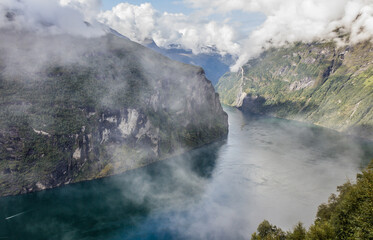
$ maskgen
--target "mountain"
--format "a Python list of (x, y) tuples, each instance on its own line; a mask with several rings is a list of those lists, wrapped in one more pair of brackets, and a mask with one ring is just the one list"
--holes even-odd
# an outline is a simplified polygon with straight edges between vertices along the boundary
[(0, 36), (0, 196), (31, 192), (76, 182), (108, 176), (146, 165), (152, 162), (178, 154), (225, 137), (228, 130), (227, 115), (223, 110), (211, 82), (206, 79), (203, 69), (174, 61), (127, 39), (109, 33), (103, 36), (94, 38), (77, 37), (61, 34), (39, 34), (27, 31), (19, 31), (2, 29)]
[(216, 50), (212, 48), (206, 50), (207, 53), (193, 54), (192, 50), (187, 50), (183, 49), (176, 45), (170, 46), (170, 48), (162, 48), (157, 46), (155, 42), (151, 40), (147, 40), (144, 45), (170, 58), (184, 63), (193, 65), (200, 66), (205, 70), (206, 76), (212, 83), (215, 86), (219, 79), (229, 70), (229, 65), (233, 64), (234, 60), (232, 56), (228, 54), (222, 56), (218, 54)]
[(259, 114), (267, 114), (283, 118), (312, 122), (319, 125), (373, 140), (373, 45), (370, 41), (349, 46), (337, 47), (333, 42), (316, 42), (307, 44), (298, 42), (281, 48), (273, 48), (264, 52), (257, 58), (251, 60), (236, 73), (226, 73), (219, 81), (216, 88), (220, 94), (222, 103), (232, 106), (238, 107), (244, 111)]

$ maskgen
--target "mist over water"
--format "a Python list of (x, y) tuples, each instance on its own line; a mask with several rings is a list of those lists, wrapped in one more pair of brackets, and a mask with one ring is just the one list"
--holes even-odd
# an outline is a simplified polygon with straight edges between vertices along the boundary
[(325, 129), (301, 123), (273, 118), (244, 116), (239, 110), (227, 108), (229, 116), (230, 131), (228, 139), (196, 150), (182, 156), (167, 160), (117, 176), (104, 179), (81, 183), (42, 192), (0, 199), (0, 238), (9, 239), (248, 239), (259, 223), (265, 219), (285, 230), (289, 229), (299, 221), (309, 225), (313, 221), (319, 204), (326, 201), (330, 194), (335, 191), (337, 186), (349, 179), (354, 180), (356, 175), (372, 156), (359, 141)]

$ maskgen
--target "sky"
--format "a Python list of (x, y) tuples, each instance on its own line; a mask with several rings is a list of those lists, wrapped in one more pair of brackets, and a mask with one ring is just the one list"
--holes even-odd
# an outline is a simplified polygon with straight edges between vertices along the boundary
[[(237, 9), (225, 12), (218, 12), (210, 11), (206, 14), (203, 7), (196, 6), (187, 0), (172, 0), (160, 1), (150, 0), (146, 1), (136, 0), (123, 1), (119, 0), (112, 0), (108, 1), (102, 1), (101, 10), (98, 20), (116, 30), (134, 41), (141, 43), (149, 39), (153, 40), (159, 47), (168, 48), (175, 45), (187, 50), (191, 50), (195, 54), (212, 52), (221, 54), (223, 56), (227, 54), (237, 57), (239, 56), (241, 49), (240, 43), (254, 30), (262, 24), (267, 18), (264, 14), (257, 11), (244, 11)], [(89, 1), (87, 0), (75, 0), (78, 1)]]
[[(194, 6), (186, 1), (168, 0), (156, 1), (158, 0), (103, 0), (101, 8), (104, 12), (110, 10), (117, 5), (124, 2), (128, 3), (132, 5), (139, 5), (147, 3), (151, 4), (153, 8), (159, 12), (164, 12), (176, 14), (181, 13), (185, 15), (189, 15), (193, 16), (198, 15), (198, 18), (202, 18), (208, 21), (215, 21), (220, 23), (224, 23), (228, 22), (233, 25), (236, 29), (238, 35), (243, 35), (247, 36), (252, 31), (259, 26), (265, 21), (266, 17), (263, 13), (257, 12), (245, 12), (238, 9), (229, 12), (213, 13), (201, 17), (201, 9), (192, 7)], [(203, 9), (202, 14), (203, 15)]]
[(120, 0), (103, 0), (102, 3), (102, 9), (105, 10), (109, 10), (120, 3), (125, 2), (129, 3), (133, 5), (139, 5), (143, 3), (151, 3), (153, 7), (159, 11), (163, 12), (176, 13), (181, 13), (188, 14), (192, 13), (193, 9), (191, 8), (190, 8), (181, 1), (169, 0), (150, 0), (146, 1), (138, 0), (126, 0), (128, 1)]
[[(139, 5), (145, 3), (149, 3), (157, 10), (161, 12), (176, 13), (182, 13), (186, 15), (192, 14), (195, 10), (191, 5), (179, 0), (180, 1), (172, 0), (164, 0), (160, 1), (154, 0), (126, 0), (128, 1), (120, 0), (103, 0), (101, 9), (105, 11), (110, 10), (115, 6), (120, 3), (125, 2), (129, 3), (133, 5)], [(231, 22), (240, 23), (240, 31), (245, 34), (249, 34), (252, 30), (261, 25), (265, 20), (265, 15), (261, 13), (257, 12), (248, 13), (238, 10), (236, 10), (231, 12), (222, 14), (214, 14), (208, 17), (210, 20), (214, 20), (222, 22), (227, 18), (231, 19)]]

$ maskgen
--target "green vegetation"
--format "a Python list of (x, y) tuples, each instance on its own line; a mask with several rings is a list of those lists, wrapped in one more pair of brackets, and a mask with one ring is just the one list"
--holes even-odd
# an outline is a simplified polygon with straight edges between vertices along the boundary
[(373, 159), (370, 164), (362, 173), (357, 175), (356, 183), (348, 182), (337, 188), (339, 195), (332, 194), (329, 199), (327, 204), (323, 204), (319, 206), (315, 222), (306, 232), (301, 223), (297, 224), (292, 231), (285, 233), (279, 228), (270, 224), (268, 221), (263, 221), (259, 226), (256, 233), (252, 234), (252, 240), (286, 240), (290, 239), (307, 240), (358, 240), (373, 239)]
[[(314, 43), (308, 44), (298, 43), (279, 48), (273, 48), (266, 51), (259, 57), (250, 61), (242, 67), (242, 71), (235, 73), (226, 73), (216, 86), (223, 104), (239, 107), (244, 111), (272, 115), (284, 118), (311, 122), (322, 126), (372, 139), (373, 133), (373, 87), (372, 83), (373, 71), (372, 59), (373, 55), (373, 44), (369, 42), (360, 43), (353, 46), (338, 48), (332, 43), (328, 42), (324, 43)], [(251, 104), (250, 98), (240, 102), (244, 96), (260, 96), (266, 100), (262, 103)]]
[(281, 240), (286, 239), (286, 234), (279, 228), (270, 224), (267, 220), (264, 220), (258, 227), (257, 229), (258, 233), (253, 233), (251, 237), (252, 240), (272, 240), (270, 239)]
[(285, 232), (281, 229), (275, 226), (270, 224), (267, 220), (264, 220), (258, 227), (257, 229), (258, 233), (253, 233), (251, 237), (251, 240), (304, 240), (306, 237), (306, 229), (304, 228), (302, 223), (299, 223), (295, 226), (294, 227), (292, 231)]

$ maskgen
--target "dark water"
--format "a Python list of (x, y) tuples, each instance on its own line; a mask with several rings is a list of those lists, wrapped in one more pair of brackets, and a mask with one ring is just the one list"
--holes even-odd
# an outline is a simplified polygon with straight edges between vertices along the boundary
[(313, 221), (318, 205), (326, 201), (331, 192), (335, 192), (336, 187), (349, 179), (353, 180), (357, 172), (373, 157), (373, 153), (368, 151), (372, 146), (325, 129), (295, 122), (271, 118), (261, 118), (244, 116), (238, 110), (226, 109), (229, 113), (230, 132), (227, 140), (207, 146), (177, 158), (161, 162), (114, 177), (72, 185), (42, 192), (0, 199), (0, 239), (168, 239), (248, 239), (259, 223), (265, 219), (285, 229), (289, 229), (299, 221), (308, 225)]

